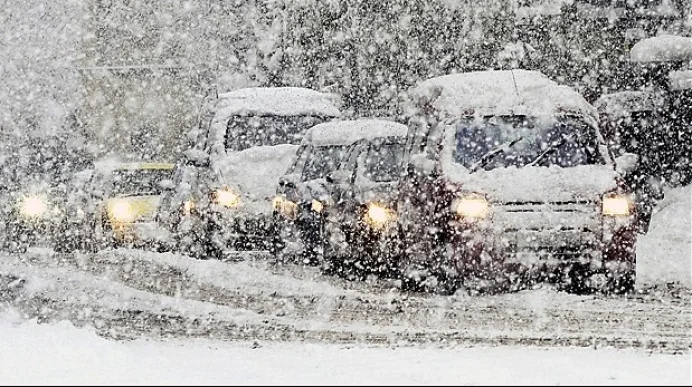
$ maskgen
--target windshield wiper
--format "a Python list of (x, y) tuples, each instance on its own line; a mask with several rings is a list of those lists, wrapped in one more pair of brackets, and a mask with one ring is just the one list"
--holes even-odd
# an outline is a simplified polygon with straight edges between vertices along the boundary
[(469, 172), (474, 172), (478, 169), (485, 166), (490, 161), (494, 158), (497, 154), (505, 152), (525, 137), (521, 136), (515, 139), (504, 143), (500, 145), (486, 153), (475, 163), (469, 168)]
[(549, 147), (535, 158), (533, 161), (525, 166), (535, 166), (538, 162), (542, 160), (544, 156), (557, 150), (558, 149), (570, 140), (576, 137), (576, 132), (562, 138), (559, 142), (555, 143)]

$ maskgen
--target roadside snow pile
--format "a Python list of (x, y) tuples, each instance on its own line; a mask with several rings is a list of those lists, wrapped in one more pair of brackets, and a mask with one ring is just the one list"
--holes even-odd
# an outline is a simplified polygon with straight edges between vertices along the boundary
[[(78, 329), (66, 322), (41, 326), (32, 321), (22, 321), (15, 315), (0, 313), (0, 383), (8, 385), (57, 384), (224, 384), (360, 384), (364, 381), (374, 384), (576, 384), (661, 384), (690, 385), (689, 355), (650, 355), (642, 352), (605, 349), (539, 349), (498, 347), (457, 349), (409, 348), (393, 349), (292, 343), (284, 344), (240, 342), (232, 343), (206, 340), (113, 342), (97, 337), (92, 329)], [(535, 371), (537, 363), (542, 367), (540, 372)]]
[(648, 233), (639, 240), (637, 251), (637, 278), (640, 285), (659, 285), (669, 283), (678, 283), (686, 288), (690, 288), (692, 280), (692, 222), (692, 186), (687, 186), (669, 191), (653, 216)]

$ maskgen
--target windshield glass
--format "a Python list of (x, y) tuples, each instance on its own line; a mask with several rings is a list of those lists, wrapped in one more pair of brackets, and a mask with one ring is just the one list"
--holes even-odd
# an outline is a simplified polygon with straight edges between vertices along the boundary
[(166, 179), (172, 179), (173, 171), (165, 169), (142, 169), (138, 170), (122, 170), (114, 171), (112, 191), (111, 196), (128, 196), (151, 195), (160, 195), (163, 191), (159, 183)]
[[(565, 167), (593, 164), (603, 164), (604, 161), (598, 151), (595, 133), (593, 129), (576, 118), (535, 117), (515, 116), (493, 116), (466, 120), (456, 123), (454, 161), (468, 168), (477, 167), (487, 170), (509, 166), (523, 167), (538, 159), (535, 165), (542, 166), (555, 165)], [(497, 152), (498, 147), (505, 147), (501, 152)]]
[(371, 147), (363, 163), (362, 168), (364, 177), (375, 182), (389, 182), (398, 180), (402, 167), (404, 151), (404, 144), (382, 144)]
[(314, 147), (312, 152), (307, 159), (302, 174), (302, 181), (307, 181), (325, 177), (330, 173), (337, 169), (346, 153), (348, 147), (344, 145), (338, 146), (328, 146)]
[(296, 145), (300, 143), (306, 130), (313, 126), (326, 121), (325, 117), (305, 116), (235, 116), (228, 120), (225, 144), (227, 150), (238, 151), (244, 150), (256, 146), (271, 146), (285, 144), (292, 144)]

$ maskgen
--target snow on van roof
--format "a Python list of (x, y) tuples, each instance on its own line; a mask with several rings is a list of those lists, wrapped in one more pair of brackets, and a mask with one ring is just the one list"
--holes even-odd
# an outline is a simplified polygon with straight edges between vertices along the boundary
[(254, 87), (241, 89), (219, 95), (219, 113), (226, 116), (237, 115), (276, 115), (280, 116), (309, 115), (332, 117), (339, 117), (340, 111), (336, 104), (337, 96), (301, 87)]
[(405, 137), (408, 130), (407, 126), (396, 122), (379, 119), (357, 119), (359, 120), (341, 121), (335, 121), (319, 124), (308, 130), (303, 141), (307, 143), (311, 143), (319, 146), (332, 145), (348, 145), (363, 139), (369, 140), (384, 137)]
[(677, 71), (671, 71), (669, 74), (669, 85), (670, 89), (674, 91), (687, 90), (692, 90), (692, 70), (679, 70)]
[(692, 38), (673, 35), (661, 35), (654, 37), (644, 39), (636, 43), (630, 50), (630, 59), (634, 62), (657, 62), (680, 61), (692, 61)]
[(576, 91), (570, 87), (558, 84), (539, 72), (524, 70), (492, 70), (454, 74), (428, 79), (412, 89), (411, 94), (419, 109), (429, 105), (441, 115), (453, 118), (477, 115), (517, 115), (540, 116), (559, 114), (574, 114), (583, 116), (595, 123), (598, 116), (595, 108), (591, 105)]

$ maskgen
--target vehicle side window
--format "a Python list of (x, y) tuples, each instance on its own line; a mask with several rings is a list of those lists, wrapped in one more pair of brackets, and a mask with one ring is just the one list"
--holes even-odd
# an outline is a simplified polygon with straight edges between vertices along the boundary
[(310, 151), (311, 146), (307, 145), (301, 145), (296, 153), (292, 162), (288, 169), (287, 168), (286, 174), (300, 173), (302, 170), (306, 160), (309, 156), (311, 152)]
[(411, 117), (409, 121), (409, 130), (406, 143), (406, 153), (409, 155), (420, 153), (423, 149), (429, 132), (431, 127), (426, 118), (421, 116)]

